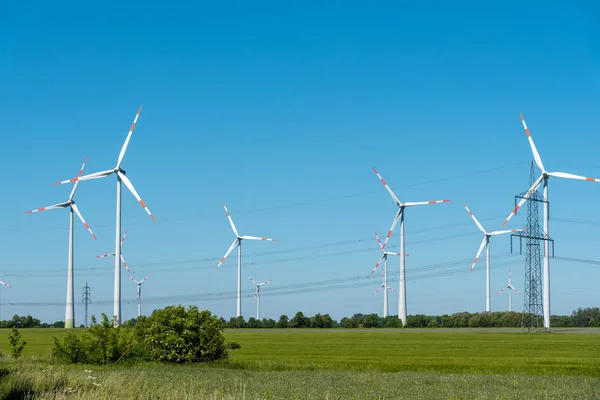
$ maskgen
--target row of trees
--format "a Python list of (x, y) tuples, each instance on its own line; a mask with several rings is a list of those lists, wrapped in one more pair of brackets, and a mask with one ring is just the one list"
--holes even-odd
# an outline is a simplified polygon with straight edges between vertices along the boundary
[[(260, 321), (251, 316), (247, 321), (242, 317), (232, 317), (228, 322), (224, 318), (220, 318), (224, 328), (402, 328), (402, 322), (395, 316), (381, 317), (376, 314), (365, 314), (357, 313), (350, 317), (344, 317), (339, 322), (335, 320), (328, 314), (316, 314), (310, 317), (305, 315), (301, 312), (297, 312), (291, 319), (286, 315), (282, 315), (278, 320), (264, 318)], [(431, 328), (444, 327), (449, 328), (472, 327), (520, 327), (522, 322), (523, 314), (518, 312), (504, 312), (474, 313), (462, 312), (449, 315), (429, 316), (420, 314), (408, 316), (406, 327), (415, 328)], [(562, 316), (556, 315), (551, 317), (551, 327), (600, 327), (600, 308), (596, 307), (575, 309), (570, 316)], [(11, 328), (15, 326), (19, 328), (29, 328), (64, 327), (64, 322), (58, 321), (52, 324), (40, 323), (40, 321), (30, 316), (21, 316), (15, 315), (10, 321), (0, 321), (0, 328)], [(122, 322), (126, 326), (135, 326), (136, 318)]]
[[(224, 327), (229, 328), (402, 328), (402, 323), (397, 316), (380, 317), (376, 314), (355, 314), (351, 317), (344, 317), (339, 322), (333, 319), (327, 314), (316, 314), (311, 317), (306, 316), (301, 312), (297, 312), (291, 320), (287, 315), (282, 315), (278, 321), (267, 319), (258, 320), (251, 316), (247, 321), (242, 317), (234, 317), (227, 321), (221, 318)], [(449, 315), (431, 316), (420, 314), (408, 316), (406, 326), (410, 328), (436, 328), (441, 327), (450, 328), (473, 327), (521, 327), (523, 314), (518, 312), (504, 312), (474, 313), (462, 312)], [(600, 327), (600, 307), (575, 309), (570, 316), (551, 316), (551, 327)]]
[(14, 327), (19, 328), (64, 328), (64, 321), (57, 321), (51, 324), (45, 323), (41, 323), (40, 319), (34, 318), (30, 315), (24, 316), (15, 315), (9, 320), (4, 320), (0, 321), (0, 328), (6, 328), (10, 329)]

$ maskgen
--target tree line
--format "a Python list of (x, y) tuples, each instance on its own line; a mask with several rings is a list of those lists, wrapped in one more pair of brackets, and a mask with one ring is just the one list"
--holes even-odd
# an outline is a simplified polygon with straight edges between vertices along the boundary
[[(264, 318), (261, 320), (251, 317), (246, 320), (242, 317), (232, 317), (228, 321), (221, 317), (220, 319), (223, 328), (335, 328), (402, 328), (402, 321), (395, 315), (383, 318), (376, 314), (365, 314), (359, 313), (343, 318), (339, 321), (335, 320), (328, 314), (322, 314), (318, 313), (312, 316), (305, 316), (303, 312), (299, 311), (291, 319), (286, 315), (281, 315), (278, 320)], [(420, 314), (407, 316), (406, 328), (431, 328), (494, 327), (521, 327), (523, 317), (523, 313), (517, 312), (488, 312), (477, 313), (461, 312), (448, 315), (432, 316)], [(569, 315), (551, 315), (551, 327), (600, 327), (600, 307), (589, 307), (576, 309)], [(25, 316), (14, 315), (11, 320), (0, 321), (0, 328), (11, 328), (15, 326), (19, 328), (64, 328), (64, 321), (58, 321), (51, 324), (43, 323), (29, 315)], [(132, 326), (136, 325), (136, 318), (123, 322), (123, 325)]]

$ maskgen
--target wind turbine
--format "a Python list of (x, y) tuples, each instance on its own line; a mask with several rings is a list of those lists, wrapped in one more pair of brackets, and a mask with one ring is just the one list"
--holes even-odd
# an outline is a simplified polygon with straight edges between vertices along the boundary
[[(373, 295), (377, 293), (381, 288), (387, 288), (390, 290), (395, 292), (396, 291), (387, 285), (387, 259), (388, 255), (398, 256), (402, 255), (400, 253), (396, 253), (385, 251), (383, 246), (376, 231), (375, 236), (378, 242), (380, 248), (383, 254), (371, 272), (372, 275), (378, 267), (383, 260), (384, 264), (384, 268), (382, 274), (383, 282), (379, 289), (374, 292)], [(387, 317), (388, 313), (388, 294), (387, 290), (384, 290), (384, 305), (383, 318)], [(406, 256), (410, 256), (407, 253)]]
[(498, 294), (502, 293), (505, 289), (509, 289), (509, 312), (512, 312), (512, 291), (514, 291), (518, 294), (521, 294), (521, 292), (513, 286), (511, 284), (511, 272), (509, 269), (508, 281), (508, 285), (496, 293)]
[[(61, 208), (69, 208), (70, 212), (69, 227), (69, 246), (68, 263), (67, 286), (66, 312), (65, 321), (65, 328), (69, 329), (74, 327), (74, 270), (74, 222), (73, 213), (75, 213), (95, 240), (97, 239), (87, 223), (82, 216), (73, 198), (79, 182), (76, 182), (72, 189), (69, 197), (67, 201), (62, 203), (27, 211), (26, 214)], [(80, 177), (86, 164), (87, 158), (86, 156), (77, 177)]]
[[(131, 274), (131, 271), (127, 265), (126, 261), (125, 261), (122, 252), (120, 257), (124, 267), (128, 272), (128, 274)], [(98, 258), (104, 258), (112, 256), (115, 256), (115, 253), (108, 253), (101, 255), (95, 257)], [(123, 246), (125, 239), (127, 235), (128, 231), (126, 230), (121, 240), (121, 247)]]
[(227, 257), (233, 250), (236, 245), (238, 249), (238, 271), (237, 294), (237, 317), (241, 316), (241, 246), (242, 240), (253, 240), (272, 241), (276, 241), (275, 239), (250, 236), (240, 236), (234, 224), (230, 214), (224, 202), (223, 205), (233, 231), (236, 236), (236, 238), (219, 263), (216, 268), (216, 271), (220, 267)]
[(404, 211), (406, 207), (443, 203), (449, 202), (451, 200), (436, 200), (421, 202), (407, 202), (403, 203), (398, 199), (389, 186), (374, 167), (373, 169), (378, 177), (398, 207), (398, 211), (385, 240), (382, 248), (385, 249), (388, 240), (391, 235), (396, 224), (400, 221), (400, 283), (399, 306), (399, 317), (405, 327), (407, 320), (406, 289), (405, 272), (405, 252), (404, 217)]
[[(543, 183), (544, 184), (543, 195), (546, 201), (544, 203), (544, 235), (549, 238), (549, 222), (548, 183), (549, 177), (554, 177), (570, 179), (600, 182), (600, 179), (576, 175), (570, 173), (558, 172), (547, 172), (543, 164), (539, 153), (537, 150), (522, 114), (520, 116), (525, 132), (528, 138), (533, 155), (536, 163), (542, 172), (540, 176), (534, 183), (511, 213), (509, 215), (502, 225), (503, 227), (526, 201), (539, 187)], [(550, 282), (549, 259), (549, 244), (548, 240), (544, 240), (544, 255), (543, 259), (544, 263), (543, 272), (544, 270), (543, 285), (543, 302), (544, 328), (550, 328)]]
[(257, 283), (250, 275), (248, 275), (249, 279), (253, 282), (256, 288), (255, 295), (254, 293), (253, 301), (257, 301), (257, 321), (260, 321), (260, 286), (267, 284), (271, 282), (271, 280), (266, 281), (261, 283)]
[(84, 180), (103, 178), (115, 174), (117, 178), (116, 203), (116, 224), (115, 247), (114, 290), (114, 309), (115, 325), (118, 326), (121, 322), (121, 271), (120, 267), (121, 257), (121, 251), (120, 247), (121, 243), (121, 185), (122, 181), (125, 185), (153, 220), (156, 222), (155, 218), (142, 200), (129, 179), (126, 175), (126, 171), (120, 168), (131, 137), (142, 109), (140, 106), (120, 152), (116, 165), (113, 169), (93, 173), (85, 176), (79, 176), (56, 184), (62, 184)]
[(147, 280), (150, 276), (147, 276), (141, 280), (140, 281), (136, 281), (131, 275), (128, 275), (130, 280), (132, 280), (137, 286), (137, 296), (136, 296), (138, 303), (138, 319), (141, 315), (141, 286), (143, 282)]
[[(6, 287), (10, 287), (12, 286), (4, 282), (0, 281), (0, 285), (2, 285)], [(0, 321), (2, 320), (1, 317), (1, 298), (0, 301)], [(0, 293), (1, 295), (1, 291), (0, 289)]]
[(463, 202), (463, 205), (469, 214), (473, 219), (475, 223), (484, 236), (476, 256), (470, 270), (472, 272), (485, 246), (486, 248), (486, 312), (490, 312), (491, 308), (490, 281), (490, 240), (491, 236), (495, 236), (510, 233), (520, 232), (526, 230), (526, 228), (488, 232), (486, 231), (466, 205)]

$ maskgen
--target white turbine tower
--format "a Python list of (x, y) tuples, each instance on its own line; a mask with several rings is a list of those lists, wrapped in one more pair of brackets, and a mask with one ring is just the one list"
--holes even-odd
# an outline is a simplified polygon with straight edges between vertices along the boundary
[[(383, 253), (381, 257), (371, 272), (372, 275), (378, 267), (383, 260), (384, 264), (384, 268), (382, 272), (382, 276), (383, 280), (382, 284), (379, 289), (374, 292), (373, 295), (377, 293), (381, 288), (387, 288), (390, 290), (395, 292), (387, 283), (387, 261), (388, 255), (398, 256), (402, 255), (400, 253), (396, 253), (385, 251), (383, 246), (376, 231), (375, 236), (378, 242), (380, 249)], [(383, 318), (387, 317), (388, 313), (388, 294), (387, 290), (384, 290), (384, 301)], [(410, 256), (407, 253), (406, 256)]]
[(484, 235), (484, 237), (471, 267), (470, 272), (472, 272), (485, 246), (486, 248), (486, 312), (491, 312), (490, 272), (490, 238), (493, 236), (524, 231), (526, 228), (488, 232), (486, 231), (466, 205), (463, 202), (463, 205), (479, 229)]
[[(509, 215), (502, 225), (503, 227), (526, 201), (539, 187), (544, 182), (543, 195), (546, 201), (544, 203), (544, 234), (549, 238), (549, 222), (548, 183), (549, 177), (554, 177), (578, 180), (600, 182), (600, 179), (593, 178), (561, 172), (547, 172), (545, 168), (523, 117), (521, 113), (520, 117), (531, 147), (532, 152), (536, 163), (542, 173), (515, 208)], [(550, 328), (550, 282), (549, 259), (549, 244), (548, 240), (544, 240), (544, 264), (543, 269), (544, 273), (543, 282), (543, 302), (544, 328)]]
[[(44, 211), (53, 209), (66, 208), (70, 208), (69, 233), (69, 247), (68, 262), (67, 285), (66, 313), (65, 320), (65, 328), (69, 329), (74, 327), (74, 241), (74, 219), (73, 214), (75, 213), (92, 236), (96, 241), (96, 237), (82, 216), (73, 198), (79, 182), (76, 182), (72, 189), (68, 201), (50, 206), (49, 206), (27, 211), (26, 214)], [(86, 156), (79, 172), (78, 177), (80, 177), (86, 164), (87, 158)]]
[(237, 317), (241, 316), (241, 246), (242, 240), (253, 240), (272, 241), (276, 241), (275, 239), (250, 236), (240, 236), (233, 222), (230, 214), (226, 206), (224, 202), (223, 205), (233, 231), (236, 236), (236, 238), (219, 263), (216, 268), (216, 271), (220, 267), (225, 260), (227, 256), (231, 253), (237, 244), (238, 250), (238, 270), (237, 293)]
[(256, 316), (257, 321), (260, 321), (260, 287), (271, 282), (271, 280), (265, 281), (266, 282), (257, 283), (249, 274), (248, 277), (254, 284), (256, 288), (253, 300), (257, 302), (257, 318)]
[[(120, 257), (124, 267), (127, 270), (128, 274), (131, 274), (131, 271), (128, 266), (123, 256), (122, 251)], [(115, 253), (108, 253), (101, 255), (95, 257), (98, 258), (107, 258), (105, 257), (115, 256)], [(121, 247), (123, 246), (125, 239), (127, 235), (128, 231), (126, 230), (121, 240)]]
[(421, 202), (407, 202), (403, 203), (398, 199), (384, 179), (381, 176), (375, 168), (373, 168), (378, 177), (398, 207), (399, 208), (383, 245), (383, 249), (385, 249), (386, 244), (396, 224), (400, 221), (400, 270), (399, 319), (401, 319), (404, 327), (406, 325), (407, 319), (406, 289), (405, 272), (405, 252), (404, 217), (404, 209), (407, 207), (450, 202), (450, 200), (436, 200)]
[(139, 281), (137, 281), (130, 275), (128, 275), (130, 280), (132, 280), (137, 286), (137, 296), (136, 296), (138, 304), (138, 319), (141, 315), (141, 287), (143, 282), (147, 280), (150, 276), (146, 276), (146, 277)]
[(120, 152), (116, 165), (113, 169), (102, 171), (60, 182), (56, 184), (62, 184), (84, 180), (103, 178), (115, 174), (117, 179), (116, 202), (116, 224), (115, 247), (114, 289), (114, 307), (115, 327), (121, 324), (121, 271), (120, 267), (121, 259), (121, 252), (120, 248), (121, 242), (121, 184), (123, 182), (140, 204), (146, 211), (152, 219), (156, 222), (155, 218), (142, 200), (129, 179), (126, 175), (126, 171), (121, 168), (121, 165), (130, 140), (140, 114), (142, 107), (140, 106)]
[(521, 292), (513, 286), (511, 284), (511, 272), (509, 269), (508, 281), (508, 285), (496, 293), (498, 294), (502, 293), (505, 289), (509, 289), (509, 312), (512, 312), (512, 291), (516, 292), (517, 294), (521, 294)]

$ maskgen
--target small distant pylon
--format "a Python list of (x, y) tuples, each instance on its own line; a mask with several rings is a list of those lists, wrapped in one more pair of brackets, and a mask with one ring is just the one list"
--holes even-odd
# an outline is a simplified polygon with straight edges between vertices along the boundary
[(91, 297), (90, 288), (87, 282), (86, 281), (86, 285), (83, 287), (83, 291), (82, 296), (83, 297), (82, 302), (85, 306), (85, 326), (87, 329), (88, 325), (88, 306), (91, 302)]
[[(540, 192), (536, 190), (529, 198), (527, 202), (527, 217), (526, 230), (521, 232), (511, 234), (511, 253), (513, 249), (512, 242), (512, 237), (519, 237), (519, 253), (522, 254), (522, 247), (523, 239), (525, 239), (526, 251), (524, 293), (524, 302), (522, 318), (522, 330), (529, 332), (536, 332), (545, 331), (543, 316), (542, 268), (540, 242), (546, 240), (552, 244), (552, 257), (554, 257), (554, 242), (539, 225), (538, 203), (549, 203)], [(530, 170), (530, 187), (535, 181), (534, 164), (532, 160)], [(524, 197), (527, 191), (515, 196), (515, 205)]]

